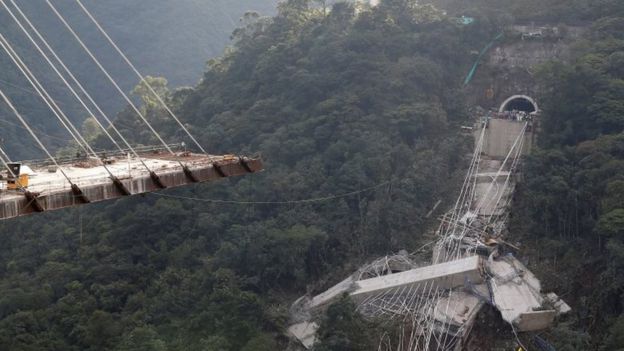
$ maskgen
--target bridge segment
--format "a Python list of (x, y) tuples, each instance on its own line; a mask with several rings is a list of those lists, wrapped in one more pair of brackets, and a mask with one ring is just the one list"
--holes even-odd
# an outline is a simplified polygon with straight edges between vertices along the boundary
[[(7, 170), (2, 176), (0, 195), (0, 220), (22, 216), (38, 212), (44, 212), (129, 196), (141, 194), (198, 183), (207, 182), (261, 171), (263, 167), (262, 161), (257, 158), (241, 157), (233, 155), (218, 155), (196, 154), (188, 152), (168, 153), (155, 151), (141, 153), (139, 158), (129, 155), (116, 155), (103, 158), (104, 164), (98, 159), (84, 158), (59, 164), (73, 184), (73, 186), (55, 166), (43, 163), (20, 163), (20, 180), (11, 180), (12, 176)], [(11, 181), (14, 189), (9, 189)]]
[(404, 253), (380, 259), (366, 266), (329, 290), (314, 297), (305, 296), (296, 301), (292, 308), (293, 323), (288, 333), (308, 348), (312, 347), (317, 326), (316, 319), (328, 305), (344, 294), (349, 294), (356, 303), (359, 312), (368, 318), (399, 321), (404, 335), (399, 343), (380, 342), (380, 349), (396, 350), (469, 350), (469, 338), (478, 314), (484, 306), (489, 305), (499, 311), (503, 322), (509, 323), (516, 332), (541, 330), (549, 327), (557, 315), (568, 312), (570, 308), (553, 293), (543, 295), (539, 280), (512, 254), (518, 249), (509, 242), (508, 221), (512, 196), (522, 155), (529, 152), (533, 143), (535, 127), (533, 117), (515, 110), (502, 114), (490, 114), (480, 118), (472, 129), (475, 137), (475, 148), (464, 183), (456, 203), (441, 219), (431, 259), (427, 262)]

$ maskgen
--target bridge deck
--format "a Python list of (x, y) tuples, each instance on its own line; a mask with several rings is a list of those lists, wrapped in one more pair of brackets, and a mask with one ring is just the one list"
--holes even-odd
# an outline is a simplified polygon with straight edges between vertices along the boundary
[[(32, 213), (53, 210), (144, 193), (201, 182), (262, 171), (262, 160), (243, 157), (179, 153), (174, 156), (155, 153), (148, 153), (138, 158), (126, 156), (107, 157), (106, 166), (93, 160), (84, 160), (60, 165), (62, 169), (75, 186), (73, 187), (60, 170), (47, 166), (32, 166), (27, 187), (16, 190), (7, 190), (5, 182), (0, 192), (0, 220), (25, 215)], [(114, 181), (111, 173), (119, 182)]]

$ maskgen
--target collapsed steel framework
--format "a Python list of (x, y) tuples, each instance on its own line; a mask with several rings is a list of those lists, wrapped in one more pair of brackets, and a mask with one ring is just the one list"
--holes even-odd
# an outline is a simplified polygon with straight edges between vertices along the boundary
[(356, 301), (358, 311), (368, 318), (398, 326), (398, 335), (384, 332), (380, 337), (379, 351), (460, 350), (465, 348), (479, 311), (487, 304), (499, 310), (504, 321), (508, 323), (514, 332), (547, 329), (557, 314), (569, 311), (569, 307), (554, 294), (543, 295), (538, 279), (508, 252), (515, 248), (506, 242), (508, 221), (516, 174), (522, 155), (530, 146), (532, 126), (530, 121), (495, 119), (482, 119), (475, 130), (475, 148), (459, 195), (451, 210), (441, 217), (436, 240), (433, 244), (432, 256), (427, 264), (405, 253), (380, 259), (364, 267), (344, 281), (325, 292), (312, 298), (304, 296), (293, 305), (293, 325), (289, 332), (309, 349), (313, 344), (316, 327), (315, 318), (329, 304), (346, 292)]

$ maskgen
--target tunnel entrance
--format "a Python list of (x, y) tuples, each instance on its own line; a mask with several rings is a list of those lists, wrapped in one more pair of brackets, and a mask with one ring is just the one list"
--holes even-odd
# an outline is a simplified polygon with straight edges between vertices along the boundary
[(539, 110), (537, 105), (535, 101), (531, 97), (524, 95), (514, 95), (503, 102), (500, 107), (499, 112), (510, 111), (514, 110), (527, 112), (528, 113), (536, 112)]

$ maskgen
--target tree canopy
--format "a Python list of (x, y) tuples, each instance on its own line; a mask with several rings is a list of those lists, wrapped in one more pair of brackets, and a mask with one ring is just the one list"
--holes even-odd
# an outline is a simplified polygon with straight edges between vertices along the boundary
[[(470, 121), (461, 84), (474, 59), (470, 53), (483, 47), (510, 20), (509, 9), (535, 14), (537, 2), (526, 0), (488, 8), (492, 1), (474, 2), (476, 21), (465, 26), (437, 7), (410, 0), (384, 0), (376, 8), (358, 3), (290, 0), (281, 3), (274, 18), (248, 12), (232, 35), (232, 46), (210, 62), (197, 86), (182, 89), (168, 88), (166, 78), (150, 78), (163, 98), (211, 153), (262, 154), (266, 170), (261, 174), (178, 190), (0, 223), (3, 244), (0, 248), (0, 350), (273, 350), (286, 348), (284, 333), (290, 303), (304, 292), (315, 293), (333, 284), (364, 261), (381, 254), (422, 245), (432, 220), (426, 217), (437, 201), (452, 199), (466, 168), (465, 154), (471, 151), (471, 136), (462, 134), (460, 126)], [(601, 8), (588, 7), (586, 1), (575, 1), (571, 18), (598, 19), (607, 10), (609, 17), (596, 20), (588, 37), (578, 43), (572, 63), (549, 63), (536, 72), (545, 93), (540, 149), (527, 159), (514, 207), (513, 232), (523, 233), (531, 248), (526, 254), (533, 259), (547, 288), (565, 292), (564, 298), (574, 304), (574, 315), (546, 336), (562, 349), (621, 349), (624, 240), (624, 139), (622, 135), (622, 22), (617, 1), (606, 0)], [(321, 350), (360, 350), (376, 343), (366, 332), (373, 326), (356, 315), (348, 298), (329, 308), (319, 331)], [(169, 142), (188, 141), (140, 84), (134, 91), (143, 111)], [(115, 123), (137, 144), (154, 144), (154, 138), (143, 128), (130, 108), (121, 109)], [(88, 118), (83, 126), (89, 137), (104, 148), (105, 142)], [(538, 9), (549, 19), (564, 10), (555, 0)]]
[[(391, 0), (375, 8), (340, 2), (324, 10), (310, 1), (293, 0), (282, 3), (276, 16), (269, 18), (248, 14), (233, 35), (233, 48), (210, 62), (201, 82), (194, 88), (176, 90), (167, 88), (165, 79), (152, 78), (161, 94), (211, 153), (263, 154), (265, 173), (176, 192), (182, 196), (233, 201), (284, 201), (317, 198), (321, 201), (286, 204), (230, 204), (178, 200), (154, 195), (7, 222), (3, 235), (7, 244), (0, 248), (0, 348), (23, 350), (39, 348), (55, 350), (274, 350), (285, 346), (283, 334), (289, 303), (303, 292), (323, 289), (364, 259), (421, 243), (428, 224), (425, 216), (436, 202), (454, 191), (455, 176), (463, 173), (463, 151), (469, 151), (470, 137), (461, 134), (459, 126), (468, 118), (459, 86), (478, 36), (490, 37), (490, 27), (462, 27), (433, 7)], [(140, 84), (134, 91), (147, 117), (170, 142), (186, 140)], [(119, 113), (116, 123), (135, 142), (150, 144), (154, 142), (128, 107)], [(346, 308), (335, 313), (354, 315)], [(92, 130), (88, 121), (84, 131)]]
[(623, 306), (621, 300), (624, 286), (624, 140), (622, 72), (620, 58), (624, 53), (622, 25), (624, 10), (620, 10), (594, 22), (586, 36), (577, 43), (573, 60), (568, 63), (554, 62), (545, 65), (537, 72), (544, 95), (541, 99), (544, 112), (540, 123), (543, 129), (539, 136), (540, 149), (528, 158), (525, 167), (526, 182), (521, 186), (514, 209), (515, 216), (515, 233), (525, 233), (526, 239), (534, 242), (534, 248), (526, 253), (534, 258), (549, 289), (568, 292), (566, 298), (576, 309), (568, 321), (555, 330), (553, 338), (558, 349), (571, 350), (575, 349), (614, 350), (624, 347), (621, 339)]

